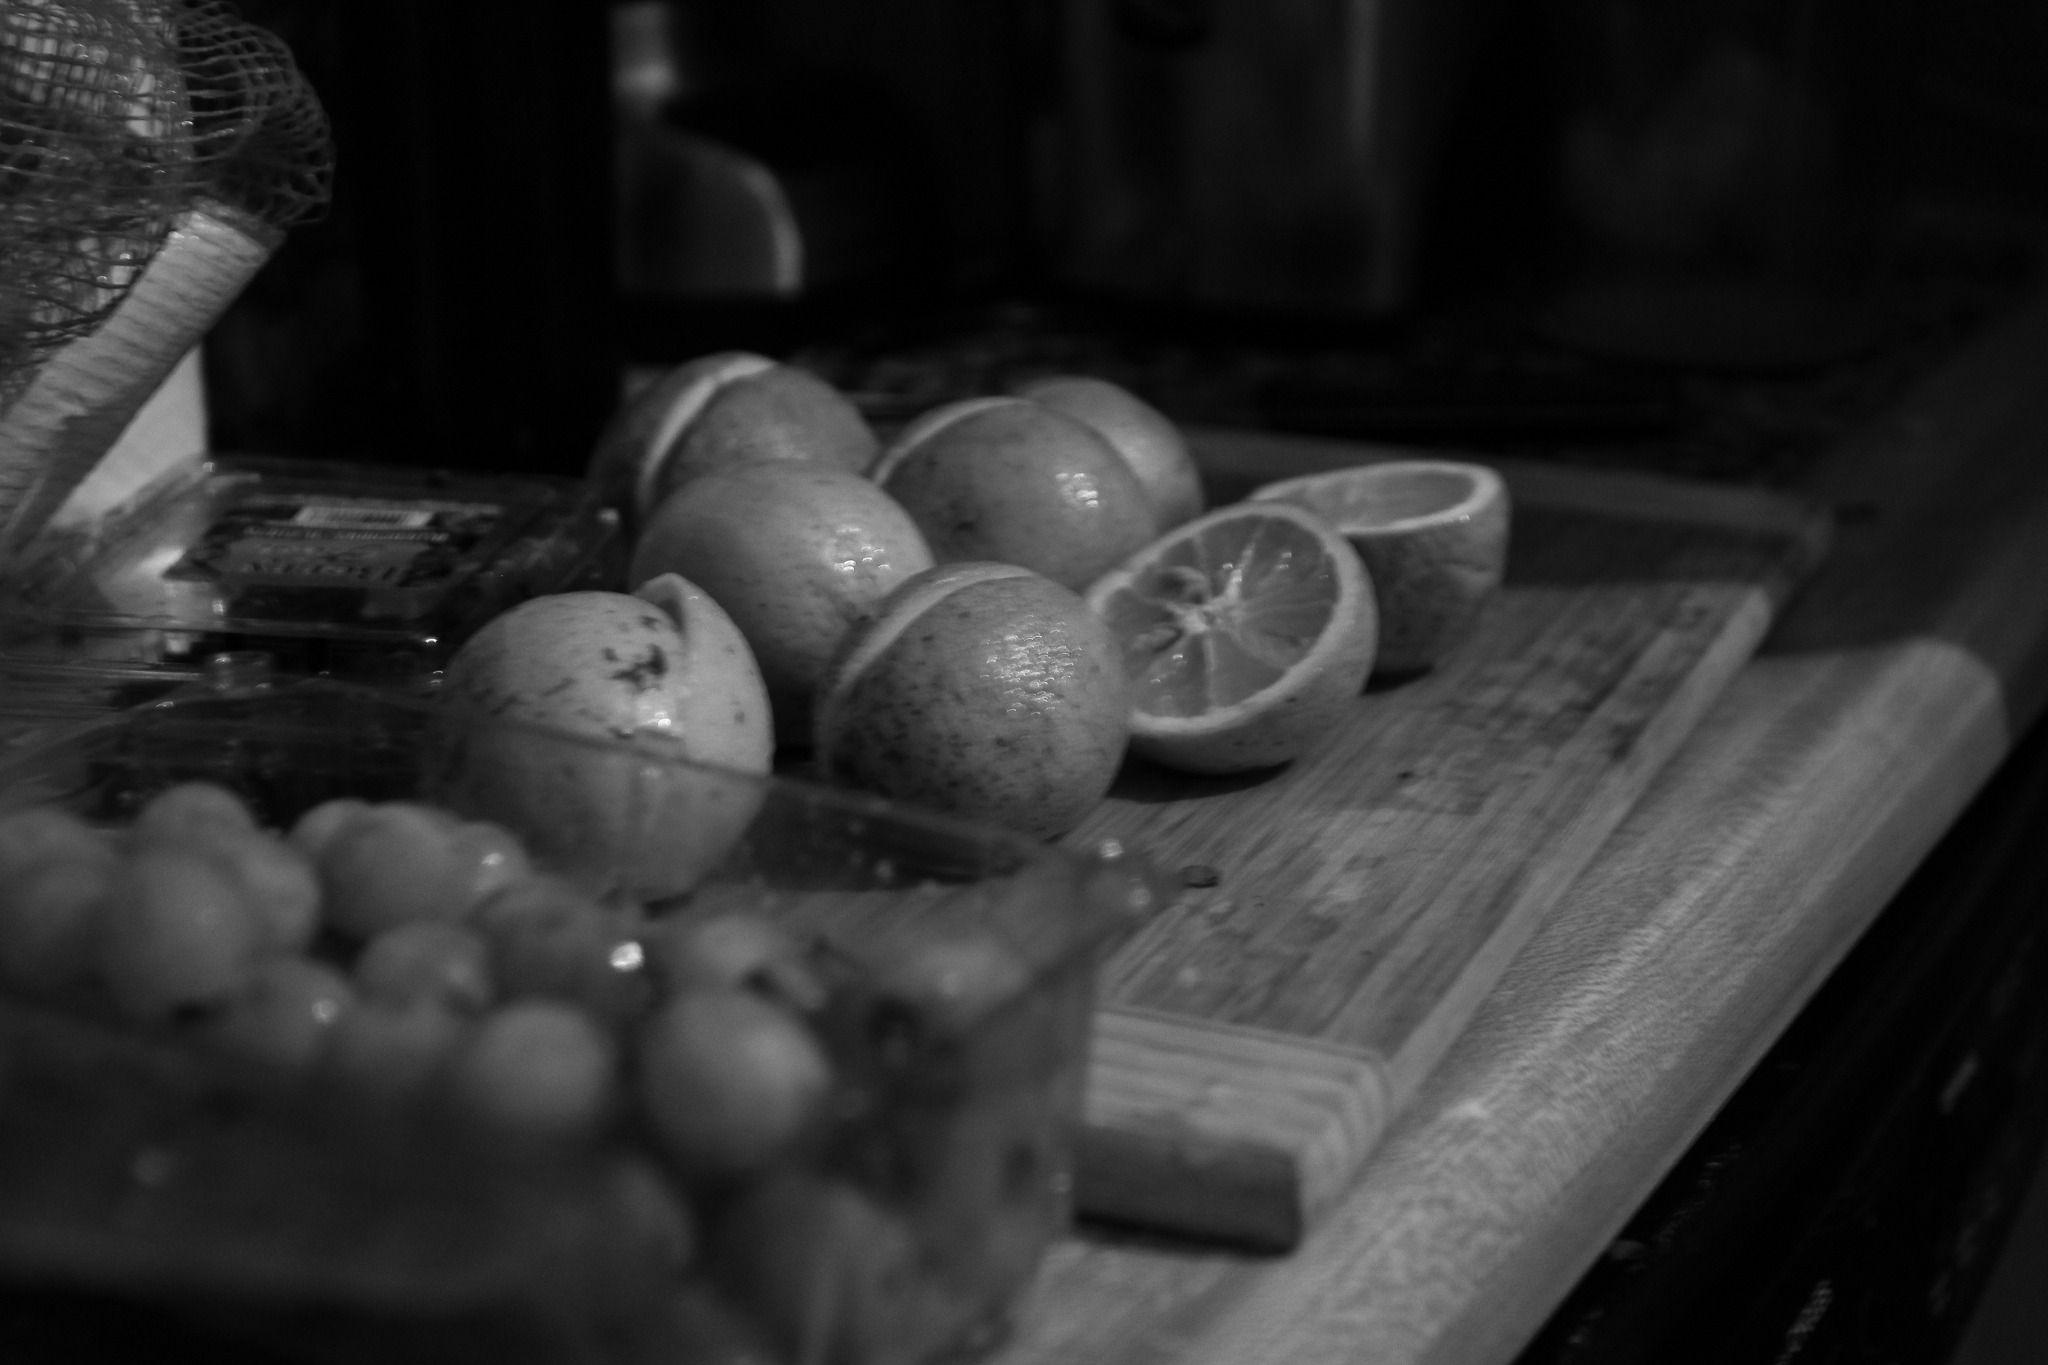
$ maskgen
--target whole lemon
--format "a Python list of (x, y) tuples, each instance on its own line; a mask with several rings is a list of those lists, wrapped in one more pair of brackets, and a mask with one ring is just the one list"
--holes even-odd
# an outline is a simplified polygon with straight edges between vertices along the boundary
[(962, 562), (935, 567), (903, 583), (885, 600), (878, 615), (851, 633), (822, 680), (815, 713), (815, 753), (823, 776), (915, 803), (1049, 837), (1068, 831), (1103, 798), (1121, 765), (1128, 736), (1130, 694), (1117, 641), (1077, 594), (1034, 571), (1010, 563)]
[(607, 504), (622, 510), (632, 526), (639, 526), (666, 494), (698, 474), (729, 464), (765, 460), (813, 460), (864, 474), (877, 454), (878, 440), (857, 407), (838, 389), (805, 369), (747, 351), (726, 351), (699, 357), (667, 371), (623, 403), (601, 435), (588, 466), (589, 478)]
[(632, 582), (675, 572), (712, 595), (737, 626), (758, 661), (775, 709), (777, 736), (785, 742), (807, 741), (810, 703), (826, 664), (850, 626), (870, 616), (884, 596), (899, 583), (934, 564), (932, 552), (911, 516), (870, 479), (835, 466), (798, 461), (772, 461), (713, 469), (675, 490), (657, 507), (636, 544), (628, 569)]
[(1200, 473), (1180, 427), (1165, 414), (1123, 386), (1096, 376), (1054, 373), (1018, 386), (1016, 394), (1056, 409), (1082, 421), (1101, 433), (1125, 460), (1151, 498), (1162, 533), (1197, 516), (1206, 509), (1206, 495)]
[(910, 423), (880, 455), (872, 475), (917, 521), (939, 562), (975, 560), (1018, 564), (1076, 591), (1155, 537), (1159, 525), (1151, 499), (1128, 464), (1103, 435), (1079, 419), (1040, 403), (1012, 395), (957, 400), (926, 413)]
[(684, 892), (731, 848), (759, 807), (760, 786), (717, 769), (765, 775), (773, 756), (772, 719), (766, 686), (743, 636), (717, 603), (694, 585), (671, 575), (648, 582), (635, 594), (589, 590), (531, 598), (487, 622), (455, 652), (444, 675), (439, 700), (450, 763), (436, 790), (449, 805), (514, 829), (543, 863), (598, 889), (651, 898)]

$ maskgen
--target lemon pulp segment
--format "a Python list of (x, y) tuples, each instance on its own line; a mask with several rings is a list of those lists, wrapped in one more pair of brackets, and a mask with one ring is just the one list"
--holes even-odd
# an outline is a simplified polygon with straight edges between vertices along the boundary
[(1232, 706), (1274, 684), (1309, 653), (1327, 629), (1340, 590), (1325, 548), (1306, 527), (1280, 518), (1256, 517), (1223, 521), (1161, 545), (1159, 555), (1106, 603), (1108, 621), (1122, 643), (1137, 710), (1157, 716), (1197, 716)]

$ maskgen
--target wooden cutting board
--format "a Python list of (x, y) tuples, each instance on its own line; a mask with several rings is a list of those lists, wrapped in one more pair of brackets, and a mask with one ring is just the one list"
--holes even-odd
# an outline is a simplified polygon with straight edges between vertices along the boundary
[[(1435, 671), (1403, 684), (1368, 688), (1329, 743), (1284, 769), (1247, 779), (1193, 778), (1131, 762), (1105, 804), (1070, 838), (1083, 845), (1114, 837), (1182, 873), (1185, 892), (1107, 963), (1075, 1196), (1084, 1216), (1272, 1249), (1289, 1248), (1347, 1185), (1546, 912), (1555, 905), (1762, 638), (1785, 598), (1825, 551), (1824, 513), (1758, 490), (1491, 459), (1507, 478), (1515, 510), (1507, 581), (1470, 641)], [(1405, 453), (1395, 448), (1250, 433), (1192, 432), (1214, 503), (1239, 497), (1258, 482)]]

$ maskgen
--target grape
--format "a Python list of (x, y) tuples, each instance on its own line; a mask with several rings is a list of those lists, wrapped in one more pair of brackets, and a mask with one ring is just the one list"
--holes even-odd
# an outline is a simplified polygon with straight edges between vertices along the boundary
[(530, 861), (516, 838), (500, 826), (463, 820), (441, 809), (414, 802), (389, 801), (360, 812), (334, 830), (321, 847), (318, 865), (328, 924), (362, 939), (398, 923), (419, 919), (460, 919), (484, 895), (529, 873)]
[(311, 942), (319, 924), (319, 885), (312, 865), (275, 832), (261, 828), (243, 798), (225, 786), (207, 781), (188, 781), (168, 787), (151, 797), (138, 812), (132, 827), (133, 843), (210, 851), (220, 858), (240, 881), (249, 903), (264, 915), (270, 946), (282, 952), (299, 952)]
[(96, 964), (95, 938), (100, 917), (112, 893), (117, 863), (101, 844), (92, 856), (63, 855), (0, 877), (0, 984), (34, 994), (58, 994), (86, 980)]
[(789, 1360), (842, 1362), (846, 1365), (904, 1365), (928, 1359), (963, 1334), (970, 1316), (925, 1269), (917, 1244), (902, 1221), (852, 1185), (806, 1172), (785, 1170), (767, 1175), (739, 1194), (724, 1211), (712, 1235), (709, 1260), (720, 1283), (774, 1334)]
[(370, 939), (355, 960), (353, 974), (357, 987), (366, 998), (393, 1005), (424, 1003), (441, 1004), (460, 1014), (477, 1014), (488, 1008), (494, 999), (489, 946), (477, 932), (461, 924), (439, 920), (412, 920), (383, 930)]
[(206, 1041), (235, 1056), (297, 1073), (310, 1067), (323, 1051), (329, 1029), (356, 1004), (357, 994), (347, 975), (335, 966), (304, 956), (282, 954), (255, 962), (243, 990), (227, 1001), (218, 1017), (205, 1026)]
[(487, 820), (460, 820), (451, 841), (459, 861), (472, 870), (464, 912), (483, 896), (532, 874), (534, 867), (525, 845), (516, 834), (504, 826)]
[(509, 882), (482, 897), (471, 908), (467, 921), (492, 938), (559, 921), (606, 919), (610, 914), (602, 903), (573, 882), (558, 876), (537, 872)]
[(665, 1333), (677, 1343), (676, 1357), (693, 1365), (776, 1365), (790, 1359), (774, 1336), (753, 1316), (704, 1279), (691, 1279), (676, 1288), (666, 1307)]
[(639, 1151), (624, 1154), (610, 1164), (605, 1192), (614, 1215), (623, 1225), (620, 1238), (633, 1261), (653, 1269), (671, 1282), (681, 1276), (697, 1257), (699, 1232), (694, 1216), (675, 1183), (661, 1167)]
[(620, 1330), (670, 1334), (731, 1365), (800, 1359), (870, 1365), (921, 1360), (994, 1318), (1029, 1276), (1068, 1214), (1068, 1130), (1083, 1072), (1046, 1058), (1079, 1053), (1088, 1000), (1033, 981), (1029, 962), (994, 935), (953, 921), (864, 958), (797, 937), (772, 919), (752, 887), (682, 905), (658, 920), (536, 867), (511, 831), (418, 801), (331, 800), (307, 811), (284, 832), (265, 828), (226, 786), (188, 781), (148, 800), (123, 836), (51, 807), (0, 817), (0, 985), (42, 992), (101, 981), (118, 1013), (302, 1085), (325, 1122), (370, 1121), (341, 1141), (373, 1145), (365, 1160), (416, 1163), (453, 1136), (460, 1160), (554, 1158), (581, 1147), (604, 1178), (587, 1210), (603, 1234), (574, 1272), (611, 1290), (620, 1311), (662, 1301), (663, 1315)]
[(710, 988), (680, 992), (663, 1002), (640, 1030), (637, 1057), (638, 1098), (645, 1114), (671, 1157), (687, 1171), (711, 1174), (757, 1170), (779, 1159), (819, 1119), (833, 1079), (829, 1062), (808, 1028), (788, 1011), (752, 993), (736, 989)]
[(116, 873), (100, 923), (99, 966), (116, 1006), (128, 1017), (141, 1022), (164, 1023), (221, 1006), (244, 987), (251, 967), (265, 947), (268, 931), (263, 916), (249, 902), (231, 869), (204, 849), (145, 842), (134, 847)]
[(594, 1313), (617, 1325), (606, 1333), (602, 1359), (621, 1362), (672, 1361), (682, 1365), (783, 1365), (757, 1336), (755, 1356), (713, 1354), (695, 1349), (701, 1335), (680, 1317), (680, 1301), (693, 1287), (713, 1294), (692, 1272), (699, 1248), (699, 1218), (681, 1186), (643, 1148), (617, 1145), (605, 1147), (585, 1206), (593, 1235), (580, 1239), (573, 1270)]
[(252, 833), (257, 827), (256, 820), (242, 797), (223, 785), (206, 781), (189, 781), (170, 786), (151, 796), (137, 813), (133, 827), (138, 836), (178, 841), (198, 835), (208, 836), (220, 833)]
[(74, 813), (55, 806), (36, 806), (0, 815), (0, 883), (10, 881), (34, 867), (55, 860), (99, 861), (110, 856), (115, 840)]
[(316, 868), (282, 837), (273, 832), (258, 831), (237, 842), (229, 851), (249, 897), (262, 911), (267, 925), (269, 946), (275, 951), (290, 953), (305, 951), (313, 942), (321, 925), (322, 897)]
[(95, 964), (94, 926), (111, 891), (112, 874), (119, 857), (115, 840), (71, 812), (52, 806), (38, 806), (0, 816), (0, 984), (37, 994), (62, 992), (86, 979)]
[(420, 1003), (398, 1006), (361, 999), (355, 1007), (342, 1012), (326, 1029), (324, 1045), (314, 1063), (324, 1081), (336, 1090), (374, 1102), (397, 1103), (420, 1099), (430, 1093), (430, 1085), (459, 1045), (469, 1024), (461, 1016), (438, 1004)]
[(889, 955), (875, 963), (875, 991), (913, 1008), (922, 1021), (950, 1037), (964, 1033), (979, 1019), (1024, 994), (1030, 985), (1029, 965), (990, 932), (965, 929), (934, 933), (901, 953)]
[(138, 844), (175, 843), (192, 851), (205, 852), (218, 859), (240, 886), (248, 903), (259, 913), (268, 950), (285, 953), (303, 952), (314, 940), (321, 922), (321, 891), (315, 867), (279, 834), (253, 826), (189, 825), (179, 831), (159, 825), (135, 830)]
[(815, 1012), (825, 1001), (826, 987), (803, 959), (803, 950), (794, 937), (781, 926), (757, 915), (724, 911), (701, 919), (677, 915), (667, 919), (649, 945), (665, 984), (676, 990), (713, 986), (750, 988), (803, 1013)]
[(483, 1018), (455, 1050), (448, 1071), (449, 1095), (458, 1113), (496, 1133), (526, 1141), (553, 1144), (592, 1138), (601, 1128), (616, 1101), (617, 1051), (610, 1035), (574, 1005), (537, 998), (505, 1005)]
[(1072, 1076), (979, 1091), (954, 1104), (907, 1108), (893, 1115), (890, 1132), (899, 1174), (907, 1176), (898, 1204), (923, 1245), (957, 1288), (992, 1306), (1000, 1305), (1029, 1277), (1053, 1239), (1068, 1225), (1070, 1215), (1071, 1161), (1063, 1088), (1079, 1099), (1077, 1066)]
[(502, 998), (542, 996), (572, 1001), (609, 1025), (617, 1025), (640, 1016), (651, 1006), (655, 992), (636, 932), (643, 926), (609, 910), (567, 880), (534, 874), (505, 886), (476, 904), (469, 921), (490, 943), (492, 971)]
[(341, 797), (325, 801), (308, 809), (294, 822), (287, 836), (290, 843), (305, 856), (317, 863), (336, 834), (372, 807), (370, 802), (359, 798)]

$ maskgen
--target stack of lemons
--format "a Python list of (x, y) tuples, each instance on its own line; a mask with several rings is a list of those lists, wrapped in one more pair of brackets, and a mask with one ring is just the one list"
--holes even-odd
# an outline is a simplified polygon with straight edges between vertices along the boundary
[[(522, 618), (565, 609), (531, 602), (494, 622), (451, 663), (447, 688), (541, 720), (562, 721), (555, 698), (590, 699), (567, 675), (596, 670), (617, 702), (610, 722), (568, 717), (591, 730), (676, 732), (696, 751), (765, 772), (776, 756), (808, 754), (821, 776), (1052, 838), (1075, 827), (1107, 793), (1129, 751), (1184, 772), (1229, 773), (1281, 764), (1300, 754), (1359, 694), (1373, 661), (1378, 631), (1373, 593), (1357, 556), (1328, 520), (1290, 503), (1244, 502), (1211, 511), (1182, 431), (1126, 388), (1092, 376), (1052, 375), (1008, 392), (945, 402), (881, 441), (846, 395), (800, 367), (736, 351), (680, 364), (624, 404), (598, 442), (588, 474), (629, 530), (635, 606), (667, 604), (678, 634), (664, 658), (698, 669), (622, 668), (600, 629), (525, 629)], [(589, 594), (571, 615), (642, 617), (607, 594)], [(691, 635), (746, 644), (744, 652), (692, 644)]]

